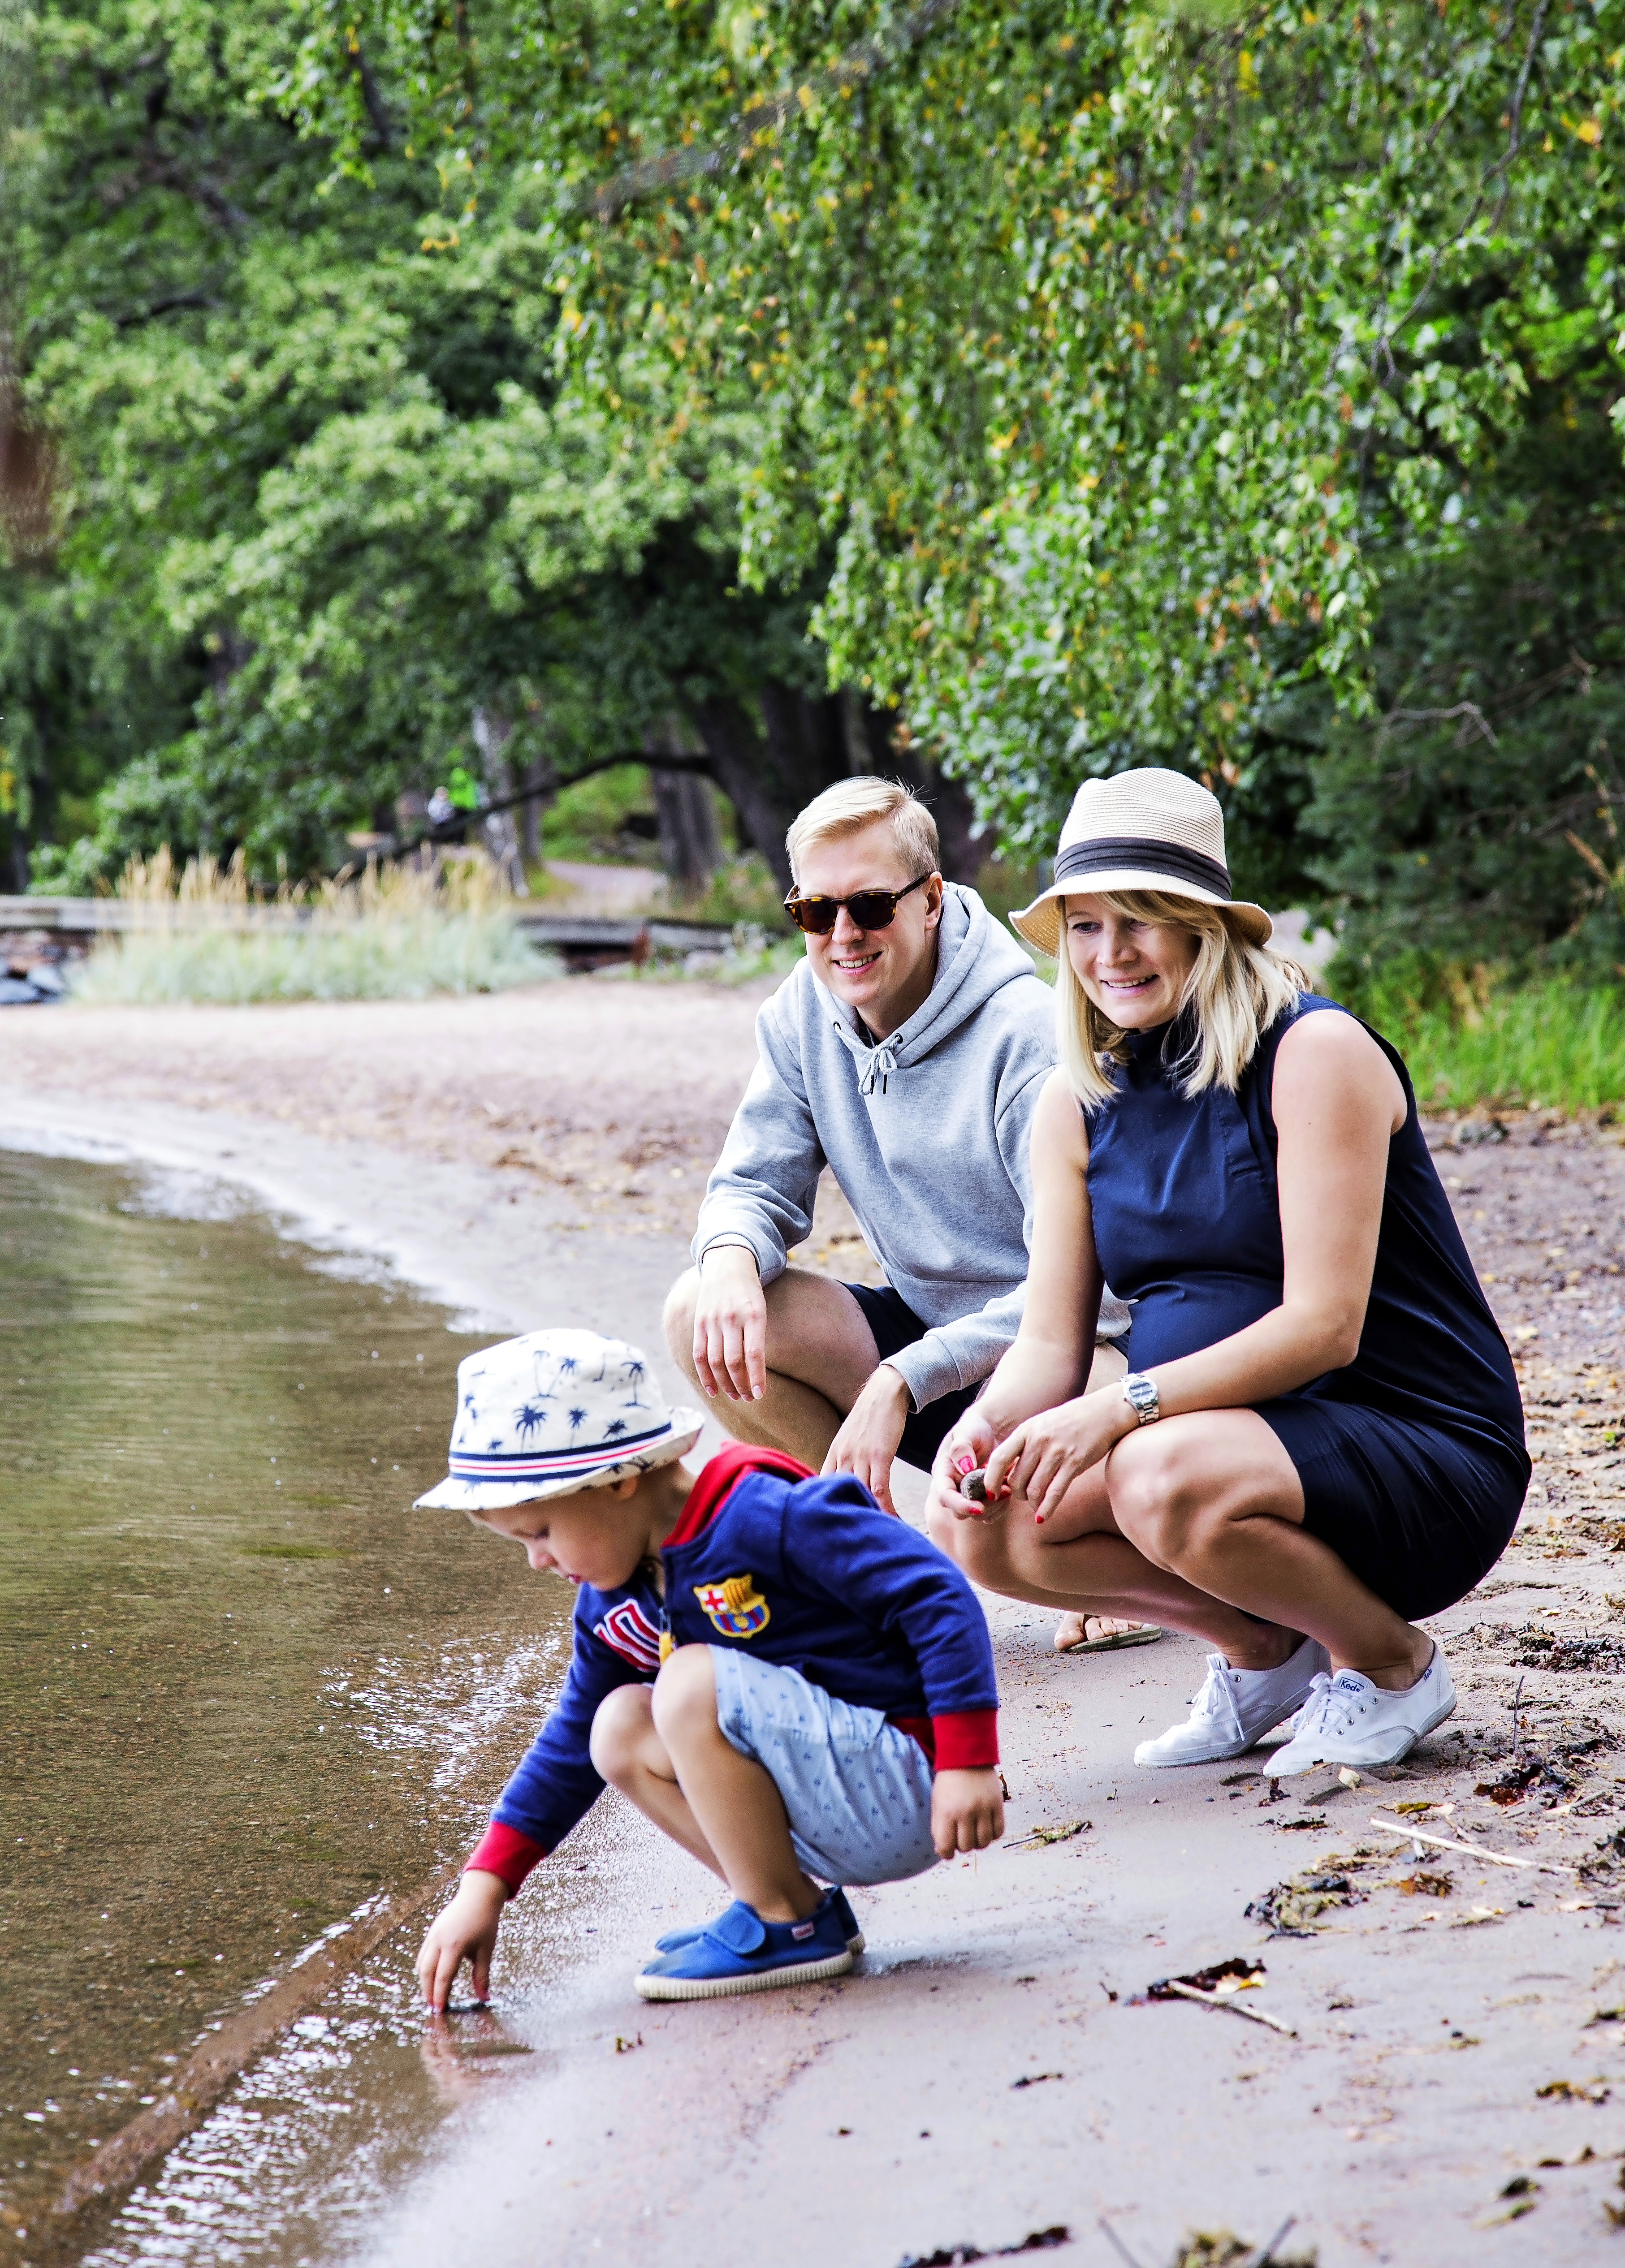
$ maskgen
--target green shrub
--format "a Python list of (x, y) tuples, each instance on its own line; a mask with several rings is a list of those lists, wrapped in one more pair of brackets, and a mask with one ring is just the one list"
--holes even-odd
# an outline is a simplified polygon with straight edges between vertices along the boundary
[(1363, 981), (1339, 984), (1346, 972), (1333, 966), (1329, 988), (1391, 1041), (1405, 1057), (1422, 1109), (1459, 1109), (1487, 1106), (1590, 1109), (1625, 1101), (1625, 988), (1579, 984), (1555, 978), (1511, 987), (1499, 986), (1491, 969), (1436, 961), (1416, 954), (1389, 964)]

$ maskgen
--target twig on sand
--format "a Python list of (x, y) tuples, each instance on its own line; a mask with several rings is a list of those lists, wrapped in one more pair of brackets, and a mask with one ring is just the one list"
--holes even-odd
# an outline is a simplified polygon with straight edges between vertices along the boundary
[(1296, 2215), (1289, 2215), (1268, 2242), (1248, 2264), (1248, 2268), (1271, 2268), (1276, 2251), (1296, 2223)]
[(1501, 1854), (1476, 1844), (1430, 1834), (1414, 1826), (1372, 1815), (1370, 1823), (1378, 1830), (1415, 1842), (1466, 1853), (1485, 1861), (1517, 1869), (1529, 1869), (1577, 1876), (1578, 1868), (1561, 1862), (1539, 1860)]
[(1297, 2037), (1295, 2029), (1267, 2011), (1244, 2004), (1234, 1993), (1205, 1992), (1178, 1979), (1167, 1979), (1166, 1990), (1178, 1996), (1210, 2007), (1227, 2009), (1238, 2015), (1260, 2023), (1288, 2037)]
[(1141, 2268), (1141, 2264), (1119, 2237), (1106, 2220), (1103, 2217), (1097, 2220), (1097, 2226), (1122, 2260), (1127, 2264), (1127, 2268)]
[(1520, 1673), (1511, 1705), (1512, 1724), (1512, 1735), (1515, 1767), (1521, 1759), (1520, 1717), (1521, 1697), (1525, 1676)]

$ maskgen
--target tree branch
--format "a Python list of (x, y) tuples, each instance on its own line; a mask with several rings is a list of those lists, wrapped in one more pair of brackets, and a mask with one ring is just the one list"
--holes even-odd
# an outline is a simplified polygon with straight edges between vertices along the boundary
[(824, 96), (864, 82), (885, 64), (907, 51), (957, 5), (957, 0), (923, 0), (892, 32), (881, 31), (846, 52), (836, 63), (801, 83), (742, 113), (735, 133), (711, 147), (670, 150), (634, 164), (598, 188), (580, 192), (573, 202), (577, 210), (590, 212), (602, 222), (614, 219), (628, 204), (689, 180), (717, 174), (748, 153), (755, 144)]

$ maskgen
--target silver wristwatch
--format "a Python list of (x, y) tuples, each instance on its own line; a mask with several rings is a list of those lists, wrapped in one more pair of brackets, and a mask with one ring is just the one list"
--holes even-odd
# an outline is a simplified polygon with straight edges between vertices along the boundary
[(1129, 1373), (1122, 1381), (1123, 1398), (1134, 1412), (1141, 1426), (1159, 1419), (1161, 1414), (1158, 1391), (1155, 1383), (1147, 1374)]

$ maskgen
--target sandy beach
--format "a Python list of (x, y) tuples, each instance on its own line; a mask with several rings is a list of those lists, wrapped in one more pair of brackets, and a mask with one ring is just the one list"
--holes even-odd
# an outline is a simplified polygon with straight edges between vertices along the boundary
[[(782, 2262), (885, 2268), (1066, 2228), (1080, 2260), (1115, 2259), (1102, 2219), (1143, 2268), (1161, 2268), (1186, 2229), (1228, 2228), (1259, 2246), (1291, 2215), (1323, 2264), (1587, 2258), (1609, 2233), (1625, 2150), (1625, 1860), (1621, 1550), (1625, 1547), (1624, 1151), (1614, 1130), (1532, 1119), (1434, 1130), (1442, 1173), (1520, 1366), (1538, 1469), (1522, 1529), (1499, 1569), (1436, 1626), (1456, 1670), (1461, 1708), (1407, 1764), (1348, 1789), (1327, 1773), (1272, 1794), (1263, 1762), (1153, 1776), (1134, 1768), (1134, 1742), (1178, 1715), (1202, 1675), (1200, 1647), (1181, 1638), (1114, 1656), (1054, 1658), (1047, 1616), (992, 1601), (1011, 1807), (1006, 1847), (858, 1899), (871, 1950), (853, 1977), (820, 1990), (663, 2011), (637, 2002), (629, 1978), (654, 1932), (714, 1901), (708, 1880), (609, 1797), (568, 1856), (599, 1888), (593, 1930), (528, 1933), (504, 1982), (503, 2023), (534, 2054), (493, 2068), (449, 2115), (438, 2147), (346, 2251), (381, 2264), (635, 2257), (661, 2268)], [(660, 1300), (683, 1256), (702, 1182), (753, 1060), (751, 1016), (761, 990), (577, 979), (499, 998), (347, 1006), (18, 1012), (0, 1028), (0, 1142), (129, 1157), (239, 1184), (303, 1236), (370, 1253), (494, 1330), (580, 1321), (657, 1346)], [(1264, 1964), (1265, 1983), (1237, 1999), (1289, 2029), (1242, 2021), (1237, 2009), (1135, 2001), (1149, 1984), (1243, 1955)], [(805, 1257), (850, 1276), (866, 1261), (831, 1192)], [(1493, 1849), (1515, 1867), (1380, 1830), (1397, 1803), (1416, 1833)], [(1273, 1911), (1304, 1933), (1272, 1934), (1261, 1903), (1278, 1884), (1321, 1885)]]

